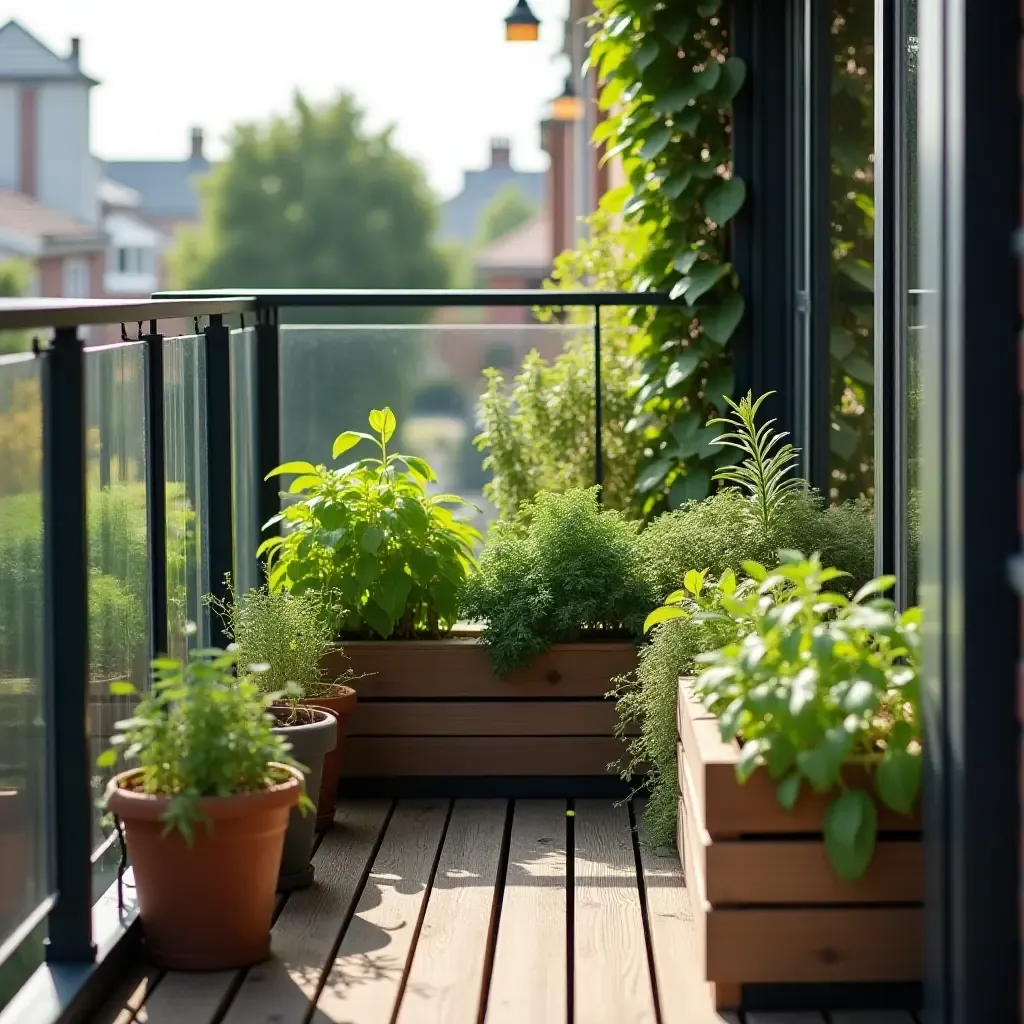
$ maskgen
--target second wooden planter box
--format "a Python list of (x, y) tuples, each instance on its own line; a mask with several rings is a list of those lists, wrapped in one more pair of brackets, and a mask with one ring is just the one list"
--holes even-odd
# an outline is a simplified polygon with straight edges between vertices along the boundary
[(839, 879), (828, 862), (821, 832), (824, 811), (829, 799), (805, 790), (791, 812), (779, 805), (772, 780), (761, 769), (742, 785), (735, 776), (739, 745), (721, 741), (717, 719), (692, 699), (682, 679), (678, 699), (679, 848), (694, 917), (704, 977), (714, 985), (718, 1009), (738, 1007), (743, 984), (916, 982), (922, 979), (923, 937), (922, 923), (923, 865), (919, 822), (881, 809), (877, 850), (865, 877), (852, 884)]
[(489, 776), (611, 777), (607, 765), (622, 755), (622, 743), (613, 736), (616, 719), (614, 702), (604, 697), (613, 679), (636, 668), (636, 649), (632, 644), (615, 642), (561, 644), (534, 659), (528, 667), (503, 680), (495, 677), (485, 648), (474, 639), (456, 638), (436, 641), (351, 642), (344, 644), (344, 655), (332, 654), (325, 665), (332, 679), (351, 667), (357, 674), (374, 673), (351, 683), (359, 694), (343, 756), (343, 777), (358, 778)]

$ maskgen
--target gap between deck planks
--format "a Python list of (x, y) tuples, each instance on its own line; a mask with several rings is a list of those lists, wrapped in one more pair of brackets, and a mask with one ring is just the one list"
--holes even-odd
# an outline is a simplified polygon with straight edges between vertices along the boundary
[[(315, 856), (317, 885), (286, 899), (273, 930), (273, 959), (243, 972), (191, 975), (138, 968), (95, 1021), (120, 1024), (389, 1024), (565, 1024), (572, 1004), (577, 1024), (739, 1024), (740, 1017), (713, 1011), (708, 986), (698, 978), (690, 913), (678, 858), (635, 842), (630, 810), (607, 801), (579, 801), (573, 816), (574, 848), (569, 849), (565, 802), (441, 800), (343, 801), (335, 828), (325, 836)], [(749, 1014), (744, 1024), (822, 1024), (822, 1015)], [(913, 1024), (912, 1016), (833, 1014), (833, 1024)]]

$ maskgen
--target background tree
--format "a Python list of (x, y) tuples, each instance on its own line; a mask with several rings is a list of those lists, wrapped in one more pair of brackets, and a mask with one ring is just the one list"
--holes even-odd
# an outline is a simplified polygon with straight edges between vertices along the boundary
[[(0, 260), (0, 298), (22, 297), (26, 295), (32, 278), (32, 266), (27, 260), (13, 259)], [(16, 331), (0, 331), (0, 355), (28, 350), (32, 337), (28, 332)]]
[[(420, 165), (394, 147), (391, 127), (375, 133), (366, 128), (363, 112), (349, 95), (317, 108), (296, 94), (291, 112), (262, 123), (237, 125), (229, 140), (229, 154), (202, 184), (201, 223), (181, 235), (169, 260), (175, 287), (256, 288), (436, 289), (448, 285), (449, 264), (433, 242), (438, 209)], [(371, 409), (389, 405), (404, 422), (424, 340), (411, 331), (360, 328), (299, 330), (286, 327), (283, 336), (284, 366), (284, 456), (329, 461), (331, 442), (339, 431), (360, 427)], [(426, 310), (290, 310), (282, 317), (286, 324), (405, 324), (422, 320)]]
[(511, 183), (502, 187), (489, 202), (482, 211), (479, 228), (478, 244), (482, 248), (503, 237), (530, 220), (538, 213), (538, 207), (523, 192), (518, 185)]

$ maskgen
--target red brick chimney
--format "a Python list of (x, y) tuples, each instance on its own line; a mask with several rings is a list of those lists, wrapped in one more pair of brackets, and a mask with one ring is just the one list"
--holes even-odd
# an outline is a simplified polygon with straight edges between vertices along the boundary
[(550, 161), (546, 184), (546, 204), (551, 226), (552, 260), (572, 244), (574, 239), (573, 190), (573, 122), (551, 119), (542, 122), (542, 147), (548, 153)]
[(511, 144), (510, 140), (506, 138), (494, 138), (491, 143), (491, 167), (505, 167), (510, 166)]

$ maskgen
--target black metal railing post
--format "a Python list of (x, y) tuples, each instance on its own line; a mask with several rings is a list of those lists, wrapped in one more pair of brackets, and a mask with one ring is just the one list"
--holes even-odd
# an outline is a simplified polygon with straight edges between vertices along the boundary
[(598, 492), (598, 501), (603, 502), (603, 435), (602, 398), (601, 363), (602, 350), (601, 324), (601, 306), (597, 304), (594, 308), (594, 348), (595, 370), (594, 378), (595, 396), (595, 452), (594, 473), (595, 483), (601, 488)]
[[(275, 478), (266, 481), (267, 474), (281, 462), (280, 411), (280, 349), (279, 312), (276, 307), (260, 310), (255, 330), (254, 411), (255, 434), (253, 448), (253, 470), (257, 484), (257, 501), (254, 513), (257, 519), (255, 536), (262, 538), (264, 525), (280, 512), (279, 481)], [(266, 530), (266, 537), (279, 531), (276, 525)], [(262, 561), (258, 570), (262, 578), (263, 568)]]
[(168, 652), (167, 578), (167, 522), (163, 336), (158, 332), (157, 321), (151, 321), (148, 334), (143, 337), (145, 344), (145, 434), (148, 565), (150, 615), (150, 657), (154, 658)]
[(46, 958), (49, 963), (91, 962), (96, 958), (91, 929), (92, 888), (91, 857), (93, 830), (91, 779), (87, 734), (88, 664), (88, 595), (85, 432), (84, 355), (76, 327), (58, 327), (51, 345), (42, 352), (43, 442), (44, 687), (47, 728), (47, 763), (49, 772), (51, 865), (57, 900), (49, 916)]
[[(230, 397), (230, 333), (221, 315), (213, 315), (204, 331), (206, 428), (206, 536), (209, 591), (222, 601), (227, 598), (225, 578), (232, 570), (233, 546), (231, 401)], [(214, 614), (210, 619), (211, 643), (215, 646), (224, 646), (228, 643), (220, 617)]]

